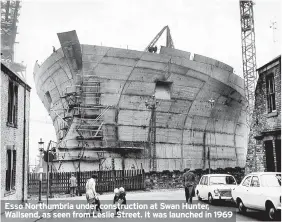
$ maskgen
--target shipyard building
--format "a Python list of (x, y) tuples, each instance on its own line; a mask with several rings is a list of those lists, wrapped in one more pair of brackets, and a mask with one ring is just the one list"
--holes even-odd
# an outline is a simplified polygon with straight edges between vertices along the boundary
[(211, 168), (244, 167), (246, 159), (248, 127), (246, 123), (246, 114), (247, 104), (244, 94), (244, 80), (232, 72), (232, 67), (214, 59), (169, 47), (162, 47), (158, 52), (154, 51), (148, 52), (91, 45), (84, 45), (80, 43), (75, 31), (57, 34), (62, 48), (56, 50), (40, 65), (36, 63), (34, 69), (34, 77), (37, 93), (51, 116), (57, 137), (56, 157), (52, 162), (58, 171), (97, 170), (116, 169), (143, 169), (147, 171), (180, 170), (193, 167), (203, 169), (208, 168), (210, 163)]

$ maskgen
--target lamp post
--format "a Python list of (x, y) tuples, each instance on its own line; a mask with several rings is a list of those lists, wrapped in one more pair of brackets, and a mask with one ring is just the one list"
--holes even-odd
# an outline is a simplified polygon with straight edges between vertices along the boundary
[[(209, 171), (209, 175), (211, 173), (210, 162), (210, 144), (208, 147), (208, 159)], [(212, 113), (215, 101), (212, 97), (208, 102), (211, 104), (211, 115)], [(211, 117), (212, 118), (213, 118), (212, 114)]]
[(150, 149), (149, 153), (150, 157), (150, 170), (156, 171), (157, 168), (156, 163), (156, 124), (156, 110), (158, 103), (158, 102), (153, 94), (152, 99), (150, 102), (146, 101), (145, 104), (146, 108), (150, 109), (152, 110), (151, 115), (149, 130), (150, 140)]
[(39, 171), (40, 175), (39, 186), (39, 198), (38, 203), (42, 203), (41, 194), (42, 196), (42, 181), (43, 165), (42, 166), (43, 159), (44, 143), (42, 140), (42, 138), (40, 138), (40, 141), (38, 143), (38, 147), (40, 154), (40, 166)]

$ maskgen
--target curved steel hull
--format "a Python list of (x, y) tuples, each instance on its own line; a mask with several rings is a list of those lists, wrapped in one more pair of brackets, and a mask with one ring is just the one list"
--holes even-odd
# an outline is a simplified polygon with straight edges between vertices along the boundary
[[(64, 50), (64, 45), (61, 41), (62, 48), (53, 53), (41, 66), (35, 64), (34, 75), (37, 93), (49, 112), (53, 121), (59, 143), (58, 151), (66, 151), (55, 163), (59, 171), (74, 171), (79, 170), (116, 169), (143, 168), (150, 171), (150, 151), (152, 144), (150, 138), (152, 110), (146, 107), (145, 102), (152, 100), (152, 95), (160, 93), (155, 114), (155, 162), (157, 171), (166, 170), (180, 170), (184, 168), (208, 168), (209, 150), (211, 168), (244, 167), (247, 147), (246, 102), (244, 98), (243, 80), (234, 74), (231, 67), (223, 63), (197, 54), (191, 59), (190, 53), (174, 49), (162, 47), (159, 54), (99, 46), (81, 45), (81, 65), (70, 58), (76, 58), (76, 54), (67, 54)], [(82, 147), (77, 129), (82, 117), (70, 109), (70, 100), (66, 98), (71, 90), (76, 91), (75, 86), (83, 81), (76, 76), (83, 77), (85, 82), (99, 82), (99, 94), (94, 91), (92, 93), (99, 97), (100, 109), (84, 111), (84, 118), (86, 122), (94, 119), (108, 106), (107, 110), (100, 119), (103, 123), (101, 129), (101, 137), (96, 139), (84, 138), (84, 147)], [(165, 90), (158, 92), (158, 83), (164, 83), (167, 90), (164, 94), (168, 97), (160, 98)], [(94, 99), (90, 97), (84, 98), (84, 103), (91, 107)], [(91, 93), (91, 86), (86, 92)], [(212, 99), (214, 103), (208, 102)]]

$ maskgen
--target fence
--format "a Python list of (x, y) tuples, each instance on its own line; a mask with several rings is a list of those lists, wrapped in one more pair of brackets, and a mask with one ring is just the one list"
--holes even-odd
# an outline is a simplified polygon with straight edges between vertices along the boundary
[[(143, 170), (116, 170), (112, 171), (94, 171), (80, 172), (80, 176), (78, 172), (74, 173), (78, 181), (80, 180), (80, 192), (85, 194), (85, 188), (86, 182), (94, 173), (98, 174), (96, 185), (97, 192), (102, 192), (113, 191), (117, 187), (123, 187), (127, 190), (139, 190), (144, 189), (144, 175), (145, 175)], [(69, 193), (69, 180), (71, 176), (72, 172), (58, 172), (54, 173), (49, 173), (49, 185), (50, 189), (49, 192), (53, 194), (64, 193)], [(30, 173), (28, 176), (28, 194), (39, 194), (39, 185), (40, 173)], [(43, 172), (42, 179), (42, 194), (47, 194), (47, 174)]]
[[(182, 188), (183, 186), (182, 179), (184, 171), (178, 171), (180, 170), (170, 171), (166, 170), (162, 172), (150, 172), (146, 173), (145, 178), (146, 176), (145, 183), (145, 187), (151, 189), (161, 189), (166, 188), (164, 189), (177, 188)], [(240, 183), (243, 178), (245, 174), (245, 172), (244, 168), (234, 167), (236, 168), (224, 168), (226, 169), (219, 168), (215, 169), (211, 169), (211, 174), (215, 174), (220, 173), (218, 174), (226, 173), (230, 174), (234, 176), (238, 184)], [(209, 173), (208, 169), (202, 170), (204, 169), (195, 169), (196, 181), (198, 183), (202, 175), (209, 174)]]

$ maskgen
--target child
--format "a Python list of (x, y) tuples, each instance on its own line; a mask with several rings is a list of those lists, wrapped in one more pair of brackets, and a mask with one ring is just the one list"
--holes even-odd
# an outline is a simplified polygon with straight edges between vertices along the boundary
[(113, 203), (116, 207), (116, 212), (115, 216), (117, 216), (117, 212), (119, 211), (118, 204), (119, 196), (120, 192), (119, 194), (119, 190), (120, 189), (116, 188), (114, 190), (114, 196)]
[(118, 202), (120, 207), (120, 211), (123, 211), (124, 205), (126, 205), (126, 199), (125, 195), (126, 197), (125, 189), (122, 187), (120, 187), (119, 190), (119, 195)]

